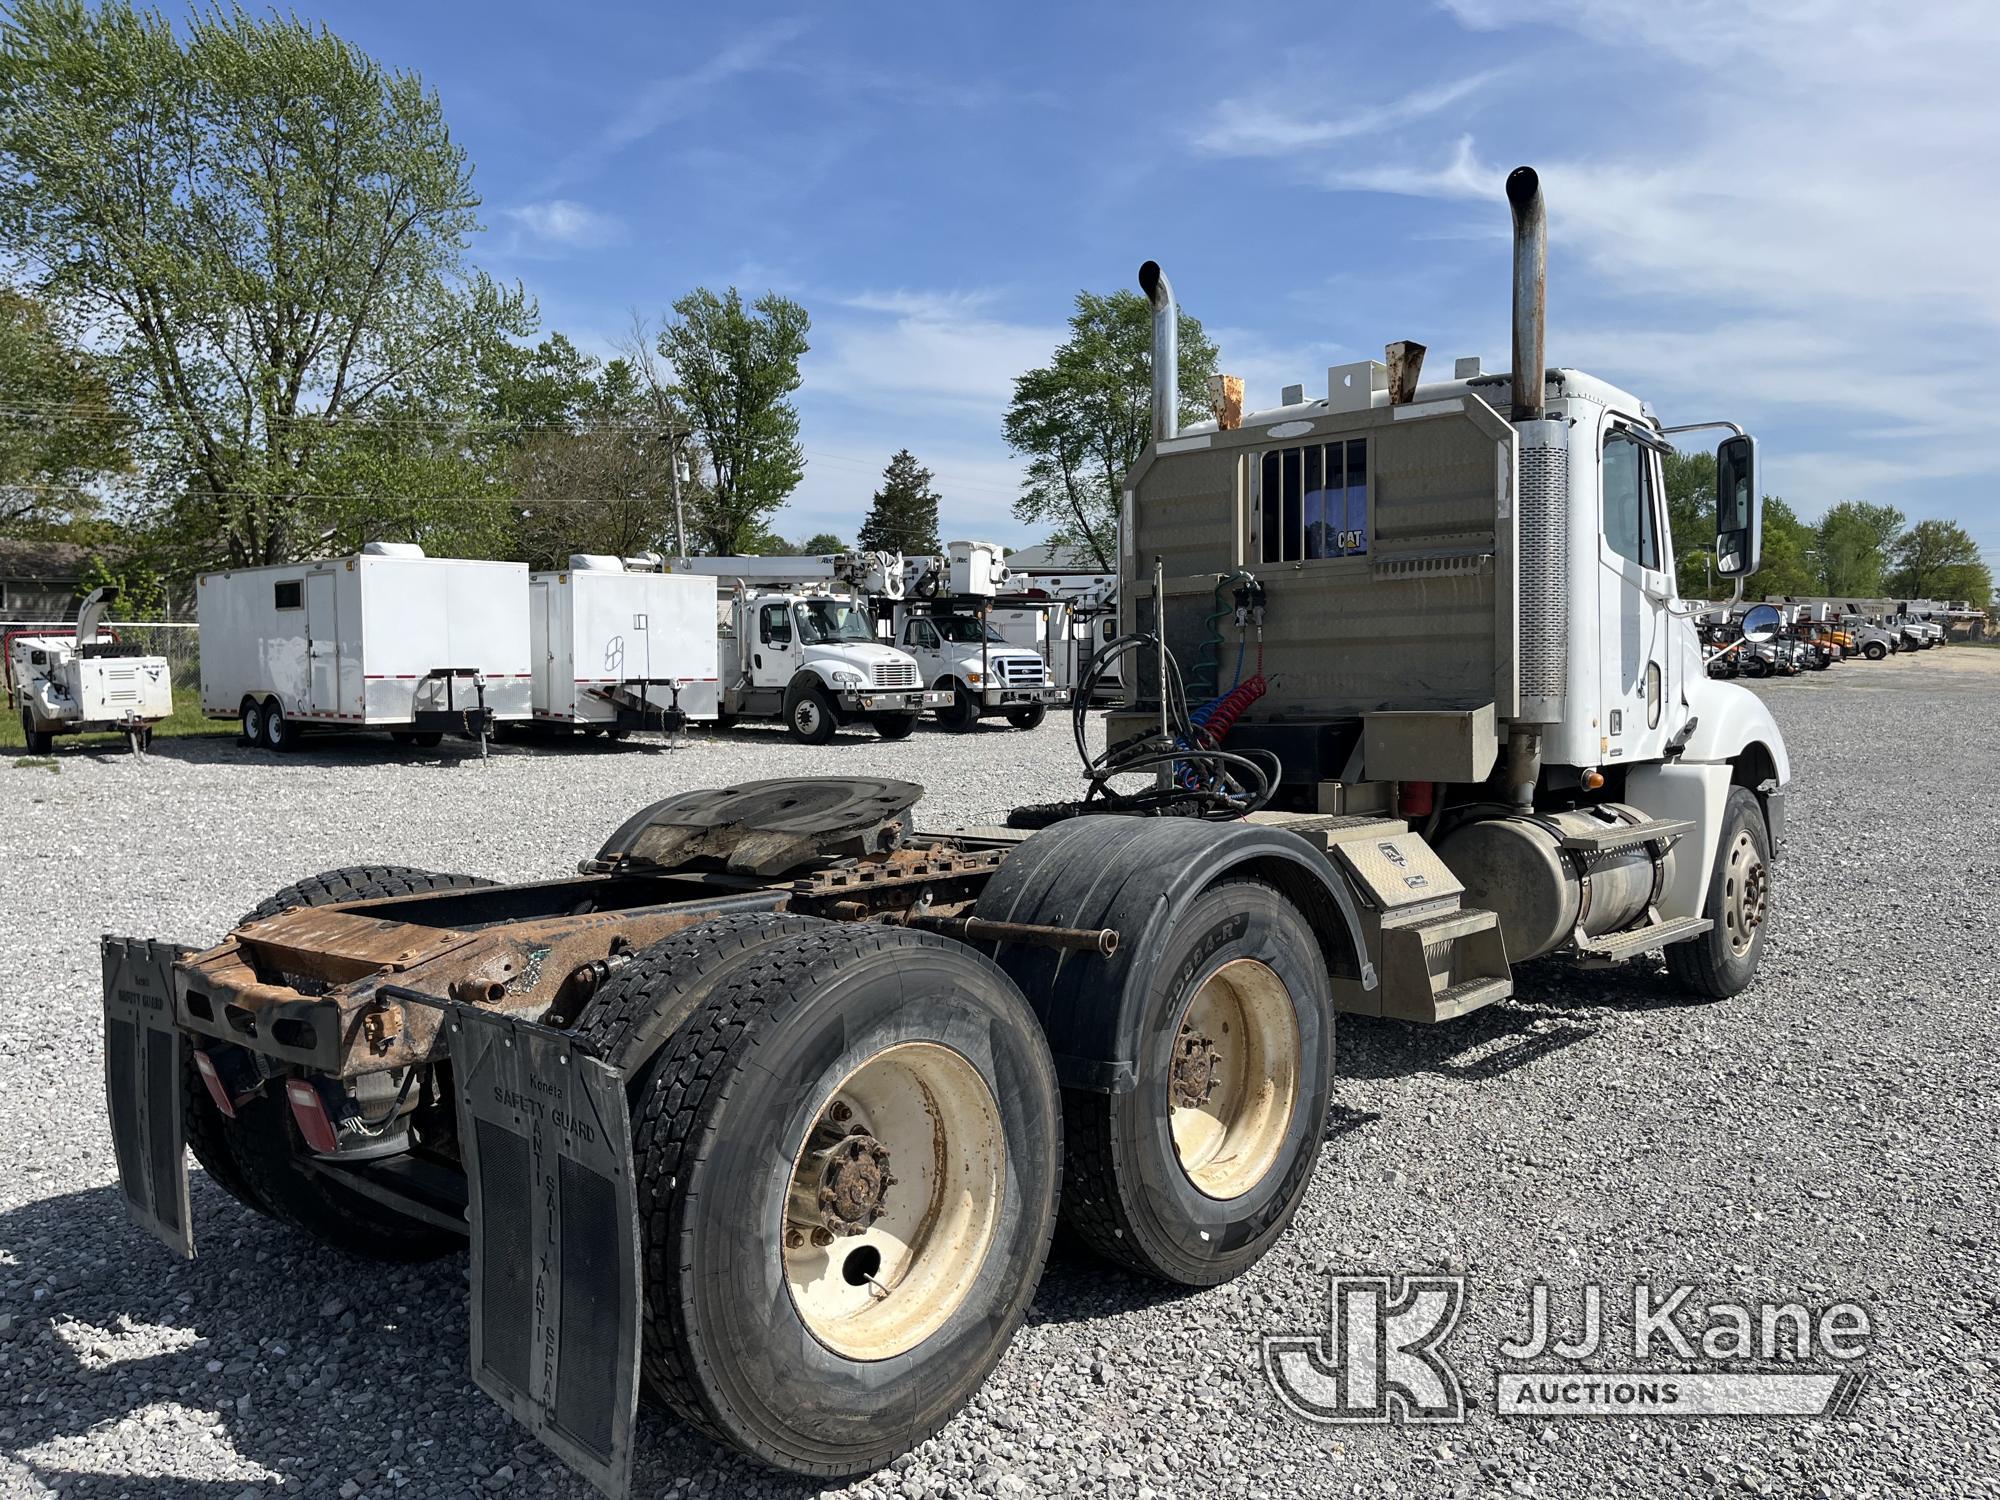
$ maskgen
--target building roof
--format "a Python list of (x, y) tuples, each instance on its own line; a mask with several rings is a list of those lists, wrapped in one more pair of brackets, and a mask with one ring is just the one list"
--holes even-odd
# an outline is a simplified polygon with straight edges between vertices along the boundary
[(97, 549), (73, 542), (0, 539), (0, 578), (19, 581), (52, 582), (66, 583), (75, 581), (82, 573), (89, 559)]

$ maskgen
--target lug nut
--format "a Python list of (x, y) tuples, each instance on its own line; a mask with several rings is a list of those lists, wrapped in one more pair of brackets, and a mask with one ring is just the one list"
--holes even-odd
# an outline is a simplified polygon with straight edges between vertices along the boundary
[(846, 1123), (852, 1116), (852, 1109), (845, 1102), (835, 1101), (831, 1107), (830, 1113), (833, 1120), (838, 1123)]
[(796, 1228), (787, 1229), (785, 1237), (785, 1246), (790, 1249), (799, 1249), (804, 1243), (804, 1234)]
[(813, 1229), (811, 1237), (814, 1247), (824, 1248), (830, 1245), (834, 1237), (831, 1231), (823, 1227)]

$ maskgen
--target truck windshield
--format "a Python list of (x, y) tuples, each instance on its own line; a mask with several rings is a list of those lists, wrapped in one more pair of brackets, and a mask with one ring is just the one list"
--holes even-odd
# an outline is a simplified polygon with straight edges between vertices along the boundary
[(869, 617), (850, 603), (830, 599), (817, 599), (799, 602), (795, 608), (801, 640), (806, 643), (863, 642), (875, 640), (875, 632)]
[(1005, 639), (997, 629), (990, 624), (985, 624), (983, 638), (981, 632), (981, 622), (974, 618), (961, 616), (936, 618), (933, 622), (944, 639), (956, 643), (979, 643), (982, 639), (989, 643), (1004, 643)]

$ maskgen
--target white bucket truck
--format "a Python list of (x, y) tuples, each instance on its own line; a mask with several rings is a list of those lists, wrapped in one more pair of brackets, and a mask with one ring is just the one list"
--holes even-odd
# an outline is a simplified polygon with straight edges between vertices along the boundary
[(1051, 612), (1068, 614), (1052, 600), (1015, 593), (1026, 577), (1008, 571), (1003, 548), (991, 542), (955, 541), (947, 544), (947, 557), (918, 565), (913, 597), (882, 601), (895, 641), (918, 662), (924, 683), (948, 698), (936, 711), (940, 725), (957, 733), (972, 729), (984, 715), (1003, 715), (1015, 728), (1032, 729), (1042, 722), (1050, 705), (1066, 703), (1070, 693), (1055, 678), (1050, 654)]
[(529, 629), (533, 679), (533, 718), (540, 727), (620, 738), (637, 729), (675, 729), (690, 721), (713, 721), (719, 712), (715, 580), (692, 573), (666, 573), (611, 556), (573, 554), (566, 570), (534, 573), (529, 578)]
[(866, 723), (885, 739), (906, 738), (924, 709), (949, 705), (950, 693), (927, 690), (915, 659), (878, 638), (871, 596), (902, 593), (902, 559), (894, 554), (842, 554), (817, 557), (720, 556), (682, 559), (676, 567), (729, 581), (729, 591), (721, 603), (718, 648), (721, 724), (740, 718), (782, 719), (795, 739), (808, 744), (826, 743), (842, 725)]
[(530, 720), (532, 710), (527, 567), (523, 563), (426, 557), (417, 545), (372, 541), (352, 556), (201, 574), (197, 589), (203, 709), (209, 717), (237, 719), (244, 743), (279, 752), (291, 748), (305, 727), (387, 731), (398, 743), (435, 746), (448, 731), (478, 738), (482, 748), (497, 722)]

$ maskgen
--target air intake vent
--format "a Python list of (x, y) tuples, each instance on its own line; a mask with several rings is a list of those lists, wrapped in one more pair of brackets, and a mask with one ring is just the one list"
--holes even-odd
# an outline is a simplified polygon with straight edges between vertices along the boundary
[(1524, 445), (1520, 451), (1519, 550), (1520, 686), (1523, 720), (1546, 723), (1559, 716), (1568, 676), (1568, 447)]

